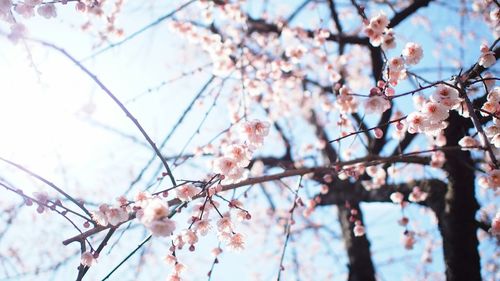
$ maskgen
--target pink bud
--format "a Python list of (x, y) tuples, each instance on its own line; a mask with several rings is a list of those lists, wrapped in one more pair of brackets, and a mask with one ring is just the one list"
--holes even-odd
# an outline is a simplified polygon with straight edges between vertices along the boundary
[(377, 139), (381, 139), (383, 137), (383, 133), (382, 129), (378, 128), (377, 127), (374, 131), (375, 137)]
[(480, 47), (480, 51), (483, 53), (485, 53), (489, 51), (489, 49), (487, 45), (483, 43)]
[(33, 205), (33, 201), (31, 199), (27, 198), (25, 200), (25, 204), (28, 206), (32, 206)]
[(374, 88), (371, 88), (370, 93), (369, 95), (372, 96), (379, 95), (380, 93), (380, 89), (376, 87), (372, 87)]

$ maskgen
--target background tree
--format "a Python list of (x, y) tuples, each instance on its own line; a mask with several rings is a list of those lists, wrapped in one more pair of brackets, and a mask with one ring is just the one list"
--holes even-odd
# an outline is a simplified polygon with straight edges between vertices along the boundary
[(181, 280), (253, 280), (497, 280), (500, 225), (498, 207), (500, 127), (500, 88), (496, 87), (500, 6), (496, 0), (454, 1), (415, 0), (411, 1), (193, 1), (84, 1), (0, 0), (0, 12), (3, 55), (0, 124), (2, 128), (0, 184), (3, 188), (0, 239), (1, 277), (6, 280), (69, 280)]

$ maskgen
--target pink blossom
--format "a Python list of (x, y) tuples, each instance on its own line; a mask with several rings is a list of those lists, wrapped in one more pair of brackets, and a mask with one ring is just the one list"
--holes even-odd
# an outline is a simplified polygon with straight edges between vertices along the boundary
[(381, 12), (376, 16), (371, 18), (369, 24), (369, 25), (374, 31), (379, 32), (383, 32), (389, 23), (389, 20), (385, 14), (386, 13)]
[(416, 133), (420, 133), (425, 131), (425, 129), (428, 125), (428, 121), (422, 113), (418, 112), (413, 112), (408, 115), (406, 119), (408, 126), (408, 132), (413, 134)]
[(396, 43), (394, 33), (392, 29), (387, 29), (386, 28), (385, 33), (382, 37), (381, 47), (385, 50), (387, 50), (392, 49), (396, 47)]
[(403, 244), (406, 250), (412, 250), (414, 246), (415, 242), (416, 244), (415, 233), (412, 231), (408, 231), (408, 232), (404, 234), (403, 239)]
[(81, 264), (82, 265), (88, 267), (92, 266), (95, 261), (96, 261), (92, 253), (91, 253), (87, 251), (83, 253), (82, 253), (80, 262)]
[(228, 243), (227, 241), (227, 246), (228, 246), (230, 250), (236, 251), (240, 251), (244, 249), (244, 239), (243, 235), (239, 233), (236, 233), (230, 236)]
[(86, 7), (85, 3), (84, 3), (80, 1), (76, 3), (75, 8), (76, 10), (80, 12), (84, 12), (86, 11)]
[(238, 164), (236, 160), (232, 158), (226, 157), (220, 157), (214, 161), (213, 168), (215, 173), (226, 175), (230, 174), (232, 170), (238, 167)]
[(413, 103), (416, 109), (420, 110), (427, 101), (426, 98), (421, 95), (417, 94), (412, 97)]
[(498, 111), (498, 104), (493, 102), (488, 101), (486, 102), (485, 102), (481, 108), (482, 111), (486, 111), (480, 113), (484, 116), (489, 116), (489, 114), (487, 113), (494, 114)]
[(232, 230), (232, 224), (231, 219), (229, 216), (225, 216), (221, 218), (220, 218), (218, 222), (217, 223), (217, 227), (220, 232), (231, 232)]
[(470, 150), (471, 147), (474, 147), (479, 146), (479, 142), (475, 139), (469, 136), (464, 136), (463, 138), (459, 140), (458, 145), (460, 145), (462, 148), (462, 150)]
[(496, 63), (496, 61), (495, 52), (489, 50), (486, 45), (486, 48), (482, 47), (481, 50), (481, 54), (479, 58), (478, 63), (479, 65), (485, 67), (483, 68), (488, 68)]
[(500, 87), (495, 87), (488, 93), (487, 98), (487, 100), (496, 104), (500, 103)]
[(211, 196), (216, 194), (222, 191), (223, 189), (223, 188), (221, 184), (217, 184), (217, 185), (210, 187), (209, 187), (208, 191), (208, 195)]
[(392, 201), (394, 203), (398, 204), (402, 203), (404, 199), (404, 195), (402, 193), (398, 192), (395, 192), (390, 195), (391, 202)]
[(365, 235), (365, 229), (361, 222), (357, 221), (353, 229), (353, 232), (355, 237), (359, 237)]
[(169, 254), (165, 256), (164, 259), (167, 264), (174, 265), (177, 263), (177, 259), (173, 254)]
[(55, 5), (51, 3), (49, 4), (40, 5), (37, 10), (38, 14), (42, 16), (47, 19), (49, 19), (53, 17), (55, 18), (57, 16), (56, 9)]
[(390, 103), (387, 99), (382, 96), (377, 95), (371, 97), (366, 100), (365, 105), (365, 110), (366, 114), (380, 114), (384, 112), (390, 108), (391, 107)]
[(17, 3), (17, 4), (14, 8), (15, 11), (19, 14), (25, 18), (30, 18), (34, 16), (35, 14), (34, 9), (34, 5), (27, 4), (23, 3)]
[(267, 122), (262, 121), (258, 120), (252, 120), (254, 121), (249, 121), (244, 123), (241, 128), (242, 128), (242, 133), (246, 138), (247, 141), (251, 144), (255, 146), (260, 146), (263, 142), (263, 138), (269, 134), (269, 130), (270, 124)]
[(439, 103), (433, 102), (428, 102), (422, 107), (422, 112), (431, 123), (436, 123), (444, 120), (448, 118), (449, 114), (448, 110), (446, 107)]
[(395, 58), (391, 58), (388, 63), (390, 70), (394, 71), (398, 71), (398, 72), (404, 69), (404, 61), (402, 57), (393, 57)]
[(225, 148), (224, 153), (225, 156), (234, 159), (239, 167), (244, 167), (248, 166), (249, 163), (251, 158), (251, 154), (247, 146), (235, 144), (229, 146)]
[(431, 101), (440, 103), (449, 108), (455, 108), (460, 104), (461, 100), (459, 99), (459, 95), (457, 90), (446, 85), (439, 85), (434, 93), (430, 96)]
[(414, 65), (419, 63), (423, 56), (423, 51), (420, 45), (416, 43), (411, 42), (406, 44), (405, 48), (403, 49), (402, 54), (405, 60), (406, 64), (410, 65)]
[(107, 219), (109, 224), (115, 226), (116, 226), (123, 222), (128, 220), (129, 216), (127, 211), (123, 208), (119, 207), (115, 208), (110, 208), (106, 213)]
[(444, 134), (442, 133), (437, 136), (436, 137), (434, 141), (434, 144), (437, 146), (442, 147), (446, 145), (447, 141), (447, 140)]
[(223, 251), (220, 247), (219, 247), (212, 249), (212, 251), (211, 252), (213, 256), (217, 256), (221, 254)]
[(427, 193), (422, 191), (419, 186), (414, 186), (416, 187), (413, 187), (412, 191), (409, 196), (409, 201), (414, 202), (420, 202), (425, 201), (428, 195)]
[(185, 230), (183, 234), (183, 239), (187, 244), (192, 245), (196, 244), (198, 241), (198, 237), (195, 231), (188, 229), (189, 230)]
[(500, 134), (496, 134), (492, 137), (491, 142), (496, 148), (500, 148)]
[(339, 94), (336, 98), (335, 107), (342, 113), (353, 113), (357, 111), (358, 103), (356, 99), (352, 94), (351, 96), (351, 91), (348, 87), (344, 86), (339, 90)]
[(200, 193), (200, 188), (197, 187), (192, 184), (186, 184), (175, 188), (177, 197), (178, 198), (182, 201), (190, 201), (194, 198), (193, 197)]
[(446, 160), (445, 157), (444, 152), (440, 151), (436, 151), (431, 154), (431, 166), (435, 168), (441, 168), (444, 164)]
[(496, 188), (500, 187), (500, 170), (498, 169), (494, 169), (488, 172), (487, 180), (487, 183), (488, 187), (492, 188)]
[(169, 276), (168, 276), (166, 280), (169, 281), (181, 281), (181, 279), (179, 275), (177, 274), (173, 274)]
[(92, 212), (92, 219), (99, 225), (103, 226), (107, 226), (108, 224), (108, 222), (107, 217), (105, 213), (101, 211), (96, 211), (98, 212)]
[(25, 26), (23, 24), (19, 23), (16, 23), (11, 25), (10, 30), (8, 37), (12, 42), (16, 43), (22, 38), (26, 35), (27, 31)]
[(135, 195), (134, 200), (135, 200), (134, 205), (138, 207), (145, 208), (149, 202), (152, 198), (151, 194), (147, 192), (144, 192), (140, 191)]
[(491, 78), (495, 78), (495, 77), (491, 72), (487, 72), (483, 75), (483, 79), (486, 79), (483, 82), (488, 90), (488, 91), (492, 89), (493, 88), (495, 84), (495, 80)]
[(500, 211), (497, 211), (497, 212), (493, 220), (492, 219), (491, 228), (490, 230), (493, 235), (500, 235)]
[(0, 0), (0, 14), (7, 14), (10, 10), (12, 6), (12, 0)]
[(159, 198), (154, 198), (150, 200), (149, 200), (147, 204), (143, 207), (142, 212), (138, 213), (137, 216), (141, 222), (142, 223), (146, 225), (147, 225), (153, 222), (153, 221), (162, 219), (168, 216), (169, 215), (169, 211), (168, 204)]
[(370, 43), (374, 46), (379, 46), (382, 44), (384, 49), (386, 48), (388, 49), (394, 47), (394, 38), (392, 30), (387, 30), (386, 28), (389, 23), (387, 16), (382, 12), (376, 16), (372, 17), (367, 25), (365, 25), (364, 32), (369, 37)]
[(43, 191), (39, 191), (41, 192), (35, 192), (33, 193), (33, 197), (41, 204), (47, 204), (48, 202), (49, 197), (47, 193)]
[(178, 262), (174, 265), (174, 271), (176, 274), (180, 274), (181, 273), (187, 269), (187, 266), (182, 263)]
[(297, 64), (301, 61), (300, 60), (304, 55), (307, 51), (307, 50), (304, 46), (300, 45), (298, 46), (289, 47), (285, 50), (285, 54), (290, 58), (292, 63)]
[(153, 221), (146, 225), (145, 225), (151, 232), (154, 236), (160, 236), (164, 237), (169, 236), (172, 234), (176, 227), (174, 221), (169, 219), (170, 218), (164, 218), (162, 219)]
[(194, 229), (198, 232), (203, 236), (207, 235), (211, 228), (210, 221), (211, 220), (205, 219), (200, 219), (202, 220), (197, 220), (194, 224)]

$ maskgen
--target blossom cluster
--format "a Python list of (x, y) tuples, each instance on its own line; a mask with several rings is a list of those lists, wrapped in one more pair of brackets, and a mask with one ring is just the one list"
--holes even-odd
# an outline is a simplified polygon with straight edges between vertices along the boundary
[(365, 169), (366, 174), (372, 178), (371, 180), (366, 180), (362, 181), (364, 188), (368, 190), (380, 188), (382, 185), (386, 183), (386, 178), (387, 174), (383, 167), (379, 166), (370, 166)]
[(157, 196), (150, 196), (145, 193), (139, 193), (136, 197), (137, 200), (134, 205), (134, 209), (136, 210), (136, 216), (141, 224), (142, 223), (154, 236), (161, 236), (163, 237), (172, 235), (172, 234), (175, 229), (175, 222), (171, 220), (169, 216), (170, 212), (169, 207), (165, 200)]
[(400, 80), (404, 80), (407, 76), (406, 69), (405, 65), (409, 66), (418, 64), (423, 58), (423, 49), (419, 44), (412, 42), (406, 44), (401, 53), (401, 56), (394, 57), (388, 60), (388, 71), (384, 73), (388, 82), (393, 86), (397, 85)]
[[(45, 18), (49, 19), (57, 16), (56, 8), (54, 3), (45, 3), (41, 0), (29, 0), (19, 1), (15, 3), (11, 0), (0, 0), (0, 17), (10, 22), (10, 13), (13, 9), (18, 15), (20, 15), (25, 18), (30, 18), (35, 16), (35, 11), (39, 15)], [(60, 1), (64, 4), (68, 1)]]
[[(484, 116), (494, 115), (495, 116), (499, 116), (500, 112), (500, 87), (495, 87), (487, 94), (487, 101), (483, 105), (481, 109), (481, 114)], [(497, 118), (493, 118), (493, 124), (485, 128), (485, 133), (487, 137), (491, 144), (493, 144), (496, 148), (500, 148), (500, 120)]]
[(230, 144), (222, 148), (223, 153), (222, 156), (214, 160), (212, 166), (214, 172), (223, 176), (226, 183), (227, 182), (236, 182), (242, 180), (245, 176), (245, 168), (249, 163), (254, 151), (263, 144), (264, 139), (269, 133), (269, 128), (270, 124), (268, 122), (257, 120), (244, 122), (239, 128), (239, 133), (243, 141), (242, 143)]
[(493, 235), (500, 235), (500, 211), (497, 211), (496, 215), (495, 216), (492, 221), (491, 226), (491, 230), (490, 230)]
[(365, 33), (369, 38), (371, 44), (376, 47), (381, 46), (384, 50), (395, 48), (396, 44), (393, 30), (391, 28), (387, 28), (390, 22), (386, 15), (382, 12), (376, 16), (372, 17), (365, 25), (364, 30)]
[[(91, 212), (92, 220), (100, 226), (111, 226), (116, 227), (132, 218), (131, 214), (135, 213), (135, 217), (155, 236), (161, 236), (163, 237), (172, 235), (175, 228), (175, 222), (169, 218), (170, 210), (166, 201), (158, 196), (154, 196), (145, 192), (139, 192), (135, 198), (135, 202), (130, 202), (123, 197), (118, 197), (118, 204), (115, 206), (110, 206), (107, 204), (101, 204), (97, 210)], [(95, 253), (87, 252), (83, 252), (81, 259), (81, 264), (85, 266), (90, 266), (95, 262), (96, 258)]]
[[(173, 237), (172, 245), (169, 250), (170, 252), (165, 258), (166, 262), (174, 266), (174, 270), (168, 280), (181, 280), (180, 274), (186, 267), (180, 262), (175, 254), (176, 250), (182, 250), (187, 244), (189, 251), (195, 251), (195, 245), (199, 242), (200, 236), (205, 236), (213, 229), (216, 229), (219, 241), (227, 246), (229, 250), (239, 251), (244, 249), (244, 238), (243, 234), (235, 232), (234, 222), (229, 211), (223, 214), (219, 212), (220, 204), (216, 201), (212, 199), (213, 195), (221, 191), (220, 185), (216, 185), (213, 189), (209, 189), (204, 203), (200, 203), (193, 206), (192, 210), (193, 212), (188, 221), (190, 225), (188, 228), (181, 231)], [(249, 220), (251, 217), (249, 213), (242, 209), (243, 205), (240, 201), (233, 199), (228, 203), (230, 210), (237, 210), (237, 217), (240, 221), (245, 220)], [(215, 258), (222, 253), (222, 249), (218, 247), (212, 250), (212, 253)], [(216, 209), (215, 215), (219, 217), (214, 223), (212, 215)]]
[(357, 112), (358, 105), (359, 103), (356, 98), (352, 94), (352, 92), (350, 88), (344, 85), (340, 89), (336, 99), (335, 106), (340, 113), (345, 114)]
[[(54, 1), (32, 0), (25, 0), (21, 1), (11, 0), (0, 0), (0, 19), (10, 24), (10, 33), (8, 34), (8, 38), (15, 43), (27, 34), (27, 27), (16, 17), (20, 16), (24, 19), (29, 19), (38, 15), (46, 19), (57, 18), (57, 11), (56, 4), (67, 5), (71, 1), (67, 0)], [(105, 9), (104, 5), (111, 1), (80, 0), (75, 2), (75, 11), (84, 12), (100, 17), (105, 14)], [(116, 16), (121, 9), (124, 0), (113, 0), (111, 11), (106, 14), (106, 30), (99, 35), (105, 38), (107, 33), (115, 33), (119, 35), (123, 34), (123, 30), (115, 27)], [(87, 22), (81, 27), (85, 29), (89, 27), (91, 23)]]
[[(14, 15), (18, 15), (24, 18), (29, 18), (33, 17), (37, 14), (47, 19), (54, 18), (58, 15), (57, 14), (56, 7), (54, 3), (45, 3), (41, 0), (31, 0), (19, 1), (15, 2), (12, 0), (0, 0), (0, 19), (10, 23), (10, 32), (8, 36), (11, 41), (16, 42), (26, 34), (26, 29), (24, 25), (15, 20)], [(67, 1), (62, 1), (63, 4), (67, 3)]]
[(230, 56), (236, 51), (235, 43), (229, 39), (223, 40), (219, 34), (214, 34), (207, 30), (195, 26), (188, 22), (172, 21), (169, 27), (174, 31), (187, 38), (191, 43), (198, 44), (209, 54), (213, 65), (213, 74), (219, 76), (228, 76), (235, 68), (235, 64)]
[(447, 123), (445, 121), (449, 115), (449, 111), (453, 109), (458, 109), (462, 101), (457, 90), (447, 85), (440, 84), (431, 96), (429, 100), (423, 98), (414, 100), (416, 103), (415, 105), (420, 111), (410, 113), (407, 117), (406, 120), (408, 127), (408, 132), (413, 134), (416, 133), (425, 133), (430, 135), (437, 136), (443, 129), (447, 127)]
[[(152, 195), (146, 192), (139, 192), (135, 197), (133, 202), (129, 202), (123, 197), (118, 198), (118, 206), (110, 206), (106, 204), (100, 205), (97, 211), (92, 212), (92, 219), (100, 226), (117, 226), (134, 216), (155, 236), (165, 237), (173, 235), (173, 247), (171, 251), (179, 250), (188, 245), (190, 251), (194, 251), (200, 235), (205, 237), (212, 228), (217, 228), (219, 240), (227, 245), (229, 249), (240, 250), (244, 249), (244, 236), (234, 231), (233, 220), (229, 211), (222, 215), (218, 209), (220, 204), (211, 197), (222, 191), (222, 184), (210, 184), (206, 186), (205, 202), (193, 206), (194, 214), (189, 218), (190, 227), (175, 234), (176, 224), (170, 217), (171, 213), (167, 201), (159, 195)], [(240, 180), (244, 173), (245, 168), (250, 162), (253, 151), (262, 145), (265, 137), (269, 134), (269, 123), (257, 120), (245, 122), (239, 127), (241, 143), (235, 143), (224, 146), (222, 150), (223, 154), (213, 162), (213, 168), (221, 180), (234, 181)], [(184, 202), (191, 201), (198, 195), (202, 194), (202, 189), (193, 183), (188, 182), (175, 187), (176, 198)], [(235, 210), (238, 220), (247, 220), (251, 218), (250, 214), (242, 208), (242, 202), (232, 199), (229, 203), (230, 210)], [(171, 277), (172, 280), (180, 280), (180, 274), (185, 266), (177, 261), (174, 255), (168, 255), (172, 258), (166, 259), (174, 264), (174, 271)], [(85, 266), (91, 266), (95, 261), (94, 253), (86, 252), (81, 257), (81, 264)], [(213, 223), (211, 218), (212, 210), (217, 210), (218, 220)], [(167, 197), (169, 193), (162, 193), (163, 197)]]
[(498, 189), (500, 186), (500, 169), (491, 169), (493, 168), (487, 166), (486, 168), (488, 169), (485, 175), (478, 177), (479, 185), (483, 187), (488, 188)]
[(386, 111), (391, 108), (391, 104), (388, 98), (387, 91), (385, 90), (389, 89), (389, 95), (391, 95), (391, 88), (385, 88), (386, 84), (382, 81), (380, 81), (377, 86), (372, 88), (370, 92), (370, 97), (364, 102), (365, 110), (366, 114), (380, 114)]
[(480, 48), (481, 54), (479, 58), (478, 63), (479, 65), (485, 67), (483, 68), (488, 68), (496, 63), (496, 61), (495, 52), (491, 51), (486, 44), (482, 44)]
[[(388, 82), (380, 81), (378, 82), (376, 87), (373, 87), (370, 91), (369, 97), (364, 104), (365, 112), (368, 114), (380, 114), (391, 108), (390, 97), (394, 96), (395, 90), (390, 86), (396, 86), (400, 80), (406, 79), (406, 66), (418, 64), (421, 60), (423, 56), (423, 51), (420, 45), (412, 42), (406, 44), (405, 48), (402, 51), (401, 56), (389, 59), (387, 65), (388, 71), (383, 73)], [(348, 108), (351, 112), (355, 111), (346, 106), (351, 107), (358, 104), (354, 101), (346, 104), (347, 99), (343, 98), (341, 101), (343, 106), (342, 108), (345, 112)]]
[(105, 226), (111, 225), (112, 226), (117, 226), (123, 222), (127, 221), (129, 218), (129, 213), (130, 209), (126, 203), (126, 199), (121, 196), (118, 200), (119, 205), (115, 206), (110, 206), (107, 204), (101, 204), (97, 211), (91, 212), (92, 218), (98, 225)]

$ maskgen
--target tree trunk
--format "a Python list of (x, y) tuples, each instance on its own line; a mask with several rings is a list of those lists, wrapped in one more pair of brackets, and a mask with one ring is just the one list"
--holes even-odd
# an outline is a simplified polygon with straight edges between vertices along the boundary
[(375, 281), (375, 272), (371, 257), (370, 248), (370, 244), (366, 236), (366, 235), (355, 237), (353, 231), (354, 223), (350, 221), (351, 213), (351, 209), (358, 211), (357, 219), (362, 221), (362, 217), (361, 211), (357, 202), (351, 202), (349, 208), (342, 204), (337, 205), (338, 207), (338, 216), (341, 226), (345, 245), (349, 261), (349, 274), (348, 281)]
[[(439, 219), (439, 226), (443, 239), (444, 256), (446, 268), (446, 277), (448, 281), (477, 281), (481, 280), (480, 268), (480, 258), (478, 252), (477, 226), (475, 222), (475, 215), (478, 209), (478, 204), (475, 197), (475, 179), (473, 167), (473, 162), (469, 152), (465, 151), (452, 151), (445, 152), (446, 160), (445, 169), (449, 175), (449, 182), (445, 199), (445, 205), (440, 214), (436, 214)], [(461, 117), (455, 112), (450, 112), (449, 125), (445, 130), (445, 134), (447, 141), (447, 145), (452, 146), (457, 145), (459, 141), (470, 126), (468, 123), (470, 121)]]

